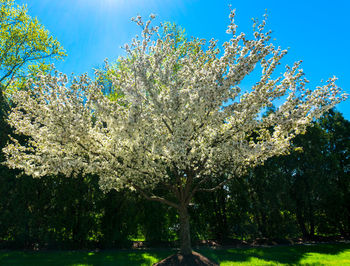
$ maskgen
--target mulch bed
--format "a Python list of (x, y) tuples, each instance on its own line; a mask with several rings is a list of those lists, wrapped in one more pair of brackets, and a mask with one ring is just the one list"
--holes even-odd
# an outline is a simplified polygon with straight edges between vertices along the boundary
[(196, 252), (191, 252), (193, 253), (189, 255), (175, 254), (170, 256), (155, 264), (153, 265), (156, 266), (175, 266), (179, 265), (180, 266), (218, 266), (219, 264), (210, 260), (202, 255)]

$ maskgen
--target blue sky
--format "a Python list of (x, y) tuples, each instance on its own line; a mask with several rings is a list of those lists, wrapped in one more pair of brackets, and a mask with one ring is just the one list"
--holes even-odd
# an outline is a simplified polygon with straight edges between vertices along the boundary
[[(93, 73), (92, 69), (103, 65), (104, 59), (114, 60), (124, 52), (120, 47), (131, 40), (140, 30), (129, 19), (138, 14), (148, 18), (149, 13), (154, 13), (158, 16), (156, 22), (167, 21), (174, 22), (186, 29), (187, 35), (209, 39), (213, 37), (221, 42), (227, 40), (229, 36), (225, 33), (228, 20), (229, 4), (236, 9), (236, 21), (238, 25), (238, 32), (242, 31), (247, 33), (251, 32), (251, 18), (261, 18), (266, 9), (269, 17), (267, 27), (273, 31), (274, 43), (284, 48), (291, 48), (282, 63), (291, 65), (294, 61), (303, 60), (302, 66), (310, 82), (309, 86), (314, 87), (321, 84), (321, 80), (325, 80), (334, 75), (339, 78), (338, 85), (350, 94), (350, 73), (348, 65), (350, 61), (350, 1), (346, 0), (303, 0), (286, 1), (270, 0), (260, 1), (256, 0), (244, 1), (210, 0), (72, 0), (16, 0), (20, 4), (27, 4), (30, 14), (37, 17), (54, 36), (61, 42), (69, 55), (66, 59), (56, 65), (59, 70), (68, 74)], [(350, 99), (336, 107), (350, 120)]]

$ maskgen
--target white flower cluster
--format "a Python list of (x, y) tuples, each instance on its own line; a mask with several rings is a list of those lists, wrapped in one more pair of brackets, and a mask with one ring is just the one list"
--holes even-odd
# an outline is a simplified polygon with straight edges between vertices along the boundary
[[(228, 172), (228, 178), (241, 173), (245, 169), (262, 163), (269, 157), (286, 153), (294, 136), (305, 131), (310, 122), (345, 98), (335, 84), (335, 78), (330, 79), (325, 85), (312, 91), (305, 88), (306, 82), (297, 62), (279, 78), (272, 78), (275, 69), (286, 52), (270, 43), (270, 32), (264, 32), (265, 21), (255, 30), (253, 39), (249, 39), (243, 34), (236, 35), (236, 26), (233, 20), (235, 14), (231, 12), (229, 30), (232, 35), (231, 39), (223, 45), (223, 53), (218, 49), (216, 41), (188, 40), (182, 42), (179, 48), (171, 34), (162, 36), (158, 27), (150, 27), (150, 21), (143, 23), (140, 17), (134, 19), (143, 29), (141, 37), (136, 38), (126, 47), (127, 55), (120, 60), (119, 66), (114, 72), (114, 86), (119, 95), (118, 100), (112, 100), (103, 94), (100, 85), (84, 76), (68, 85), (65, 75), (42, 76), (25, 91), (19, 91), (13, 95), (14, 107), (9, 116), (9, 122), (16, 130), (16, 134), (28, 136), (28, 141), (22, 143), (15, 139), (4, 149), (9, 167), (23, 169), (25, 173), (37, 177), (49, 174), (63, 173), (68, 176), (81, 172), (99, 174), (101, 189), (119, 189), (125, 187), (142, 191), (147, 188), (163, 185), (173, 191), (180, 202), (188, 203), (192, 195), (212, 177)], [(254, 70), (257, 64), (261, 65), (262, 71), (261, 78), (250, 91), (242, 94), (238, 86), (245, 77)], [(277, 98), (284, 101), (276, 110), (265, 116), (260, 115), (265, 109), (273, 104)]]

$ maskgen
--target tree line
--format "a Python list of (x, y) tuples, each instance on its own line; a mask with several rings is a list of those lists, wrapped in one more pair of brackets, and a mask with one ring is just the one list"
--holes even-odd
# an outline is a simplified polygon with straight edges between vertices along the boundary
[[(339, 235), (346, 237), (350, 237), (350, 181), (349, 177), (350, 155), (350, 121), (346, 120), (339, 112), (332, 110), (309, 127), (306, 134), (298, 136), (293, 142), (294, 149), (290, 155), (270, 158), (264, 165), (251, 170), (247, 175), (234, 179), (219, 190), (211, 193), (198, 193), (189, 208), (191, 215), (191, 235), (194, 240), (213, 239), (222, 241), (233, 239), (244, 240), (258, 238), (278, 239), (302, 237), (306, 239), (315, 239), (319, 237)], [(97, 176), (69, 178), (62, 176), (48, 176), (38, 179), (23, 175), (19, 177), (20, 172), (0, 166), (0, 239), (1, 247), (31, 247), (36, 246), (58, 248), (115, 247), (129, 247), (133, 240), (144, 240), (153, 243), (167, 242), (176, 240), (179, 227), (176, 210), (156, 202), (149, 202), (129, 191), (111, 191), (105, 194), (99, 189)], [(0, 137), (2, 147), (7, 141), (7, 134)], [(2, 133), (10, 130), (2, 120)]]

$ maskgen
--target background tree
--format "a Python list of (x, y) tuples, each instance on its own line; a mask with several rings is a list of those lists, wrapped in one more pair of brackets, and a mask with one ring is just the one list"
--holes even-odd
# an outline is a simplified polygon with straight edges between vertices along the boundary
[[(349, 203), (350, 199), (350, 181), (349, 177), (350, 165), (350, 122), (344, 118), (342, 114), (334, 110), (330, 110), (318, 121), (317, 126), (322, 129), (324, 137), (326, 140), (324, 147), (321, 153), (325, 158), (322, 165), (318, 168), (318, 172), (325, 173), (326, 178), (322, 180), (318, 180), (320, 183), (322, 201), (321, 206), (324, 211), (322, 216), (325, 221), (319, 225), (319, 231), (326, 233), (337, 231), (345, 237), (350, 237), (350, 207)], [(328, 229), (322, 227), (323, 224), (328, 224)], [(328, 181), (323, 183), (322, 181)]]
[[(297, 136), (292, 143), (293, 151), (287, 156), (279, 156), (268, 159), (262, 166), (257, 167), (241, 178), (235, 180), (228, 186), (229, 204), (239, 203), (233, 210), (229, 210), (229, 213), (241, 212), (240, 218), (251, 217), (251, 219), (233, 221), (232, 224), (236, 224), (242, 228), (248, 220), (250, 227), (243, 228), (243, 232), (251, 237), (262, 237), (271, 239), (301, 236), (305, 239), (315, 239), (319, 237), (340, 234), (347, 238), (349, 233), (347, 204), (345, 199), (348, 191), (348, 177), (349, 140), (348, 121), (344, 119), (340, 113), (332, 109), (306, 129), (306, 134)], [(240, 229), (229, 234), (240, 235)], [(242, 197), (246, 202), (242, 203)]]
[(15, 80), (17, 81), (16, 87), (19, 81), (24, 82), (24, 78), (30, 72), (47, 71), (50, 67), (48, 59), (59, 59), (66, 55), (59, 42), (50, 35), (48, 31), (39, 22), (36, 18), (32, 18), (28, 13), (26, 6), (20, 6), (15, 4), (14, 0), (0, 0), (0, 82), (2, 90), (6, 88)]
[(343, 178), (348, 175), (349, 139), (349, 135), (346, 129), (349, 125), (339, 112), (330, 110), (310, 127), (308, 129), (305, 135), (300, 135), (293, 140), (293, 147), (302, 147), (302, 152), (297, 150), (292, 152), (288, 157), (279, 159), (275, 172), (279, 174), (285, 181), (285, 186), (288, 197), (284, 201), (285, 208), (295, 215), (296, 220), (302, 234), (305, 239), (315, 239), (316, 233), (319, 235), (337, 231), (344, 236), (349, 232), (347, 218), (347, 204), (345, 200), (349, 186), (348, 178)]
[[(50, 59), (60, 59), (66, 54), (58, 41), (54, 39), (44, 27), (39, 23), (37, 19), (30, 16), (25, 6), (20, 6), (15, 4), (14, 0), (0, 0), (0, 151), (0, 163), (4, 162), (5, 158), (2, 149), (8, 141), (8, 136), (11, 132), (11, 128), (6, 121), (9, 109), (9, 95), (5, 95), (6, 91), (16, 90), (22, 88), (27, 76), (43, 71), (46, 72), (50, 70)], [(21, 195), (13, 191), (19, 191), (20, 184), (15, 180), (15, 176), (19, 172), (10, 170), (6, 167), (0, 164), (0, 182), (2, 185), (0, 191), (0, 206), (1, 220), (5, 221), (9, 219), (13, 221), (24, 221), (27, 212), (19, 208), (13, 212), (19, 215), (24, 214), (21, 218), (14, 218), (9, 213), (9, 207), (13, 204), (19, 207), (18, 202), (24, 194)], [(3, 228), (8, 223), (4, 222), (1, 224), (2, 232), (11, 232), (12, 228)], [(27, 189), (32, 185), (33, 191), (36, 190), (33, 182), (26, 182), (26, 180), (22, 180), (23, 186), (25, 183), (29, 186)], [(22, 200), (30, 203), (30, 199), (26, 198)]]
[[(16, 105), (9, 117), (10, 124), (16, 128), (16, 133), (30, 136), (30, 140), (25, 146), (15, 139), (5, 149), (8, 167), (22, 169), (28, 174), (37, 177), (61, 173), (68, 176), (80, 174), (98, 174), (100, 187), (105, 190), (129, 188), (138, 192), (148, 199), (169, 205), (178, 211), (180, 223), (181, 254), (191, 254), (190, 229), (188, 207), (194, 195), (201, 191), (213, 191), (221, 187), (233, 177), (244, 174), (247, 169), (261, 164), (270, 157), (287, 153), (292, 138), (305, 130), (312, 121), (344, 98), (335, 84), (335, 78), (331, 79), (323, 86), (313, 91), (306, 89), (302, 71), (297, 63), (278, 78), (272, 78), (273, 72), (286, 52), (270, 43), (270, 33), (264, 31), (265, 20), (255, 29), (252, 40), (242, 34), (237, 35), (232, 11), (228, 31), (232, 35), (231, 39), (223, 44), (224, 52), (220, 52), (215, 41), (211, 40), (208, 45), (196, 39), (182, 43), (183, 50), (174, 48), (174, 39), (170, 36), (160, 38), (157, 27), (150, 27), (150, 21), (143, 23), (140, 17), (134, 19), (143, 29), (141, 36), (134, 39), (131, 45), (125, 47), (128, 56), (120, 59), (120, 67), (113, 82), (122, 97), (112, 100), (104, 94), (98, 84), (83, 76), (73, 81), (71, 86), (67, 87), (67, 78), (61, 75), (55, 76), (47, 75), (34, 79), (30, 90), (17, 92), (12, 96)], [(238, 84), (260, 63), (262, 76), (250, 90), (242, 94)], [(284, 102), (273, 112), (266, 116), (261, 116), (262, 112), (278, 98)], [(151, 193), (157, 189), (163, 189), (167, 191), (164, 197)], [(223, 177), (219, 183), (213, 182)]]

